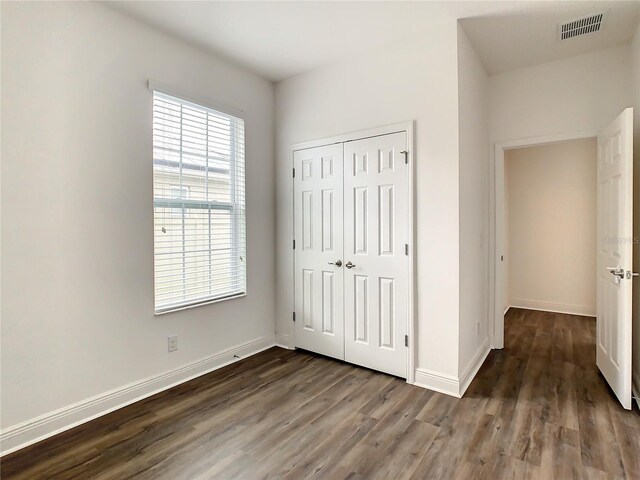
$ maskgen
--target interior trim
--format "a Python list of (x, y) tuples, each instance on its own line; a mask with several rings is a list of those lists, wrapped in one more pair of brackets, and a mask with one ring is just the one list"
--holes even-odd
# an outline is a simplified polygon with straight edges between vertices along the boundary
[(491, 350), (489, 338), (487, 337), (476, 353), (467, 367), (460, 377), (459, 396), (462, 397), (473, 380), (484, 363)]
[(272, 334), (254, 339), (170, 371), (128, 384), (56, 410), (4, 429), (0, 433), (1, 456), (8, 454), (60, 433), (143, 399), (238, 361), (243, 357), (254, 355), (275, 345), (275, 336)]
[(558, 303), (516, 298), (510, 302), (510, 307), (517, 308), (549, 312), (582, 316), (592, 317), (596, 316), (595, 308), (590, 306)]
[(415, 380), (411, 383), (416, 386), (424, 388), (459, 398), (462, 396), (459, 393), (459, 380), (457, 377), (425, 369), (416, 368), (414, 376)]
[(293, 350), (296, 348), (289, 342), (291, 342), (290, 337), (288, 334), (282, 333), (276, 333), (275, 340), (275, 342), (276, 346), (287, 349)]

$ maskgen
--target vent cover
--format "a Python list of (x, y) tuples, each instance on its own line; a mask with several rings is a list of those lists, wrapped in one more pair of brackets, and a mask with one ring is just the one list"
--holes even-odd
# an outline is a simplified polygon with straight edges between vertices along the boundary
[(579, 36), (600, 31), (607, 15), (607, 11), (593, 14), (569, 21), (562, 24), (558, 25), (558, 40), (565, 40)]

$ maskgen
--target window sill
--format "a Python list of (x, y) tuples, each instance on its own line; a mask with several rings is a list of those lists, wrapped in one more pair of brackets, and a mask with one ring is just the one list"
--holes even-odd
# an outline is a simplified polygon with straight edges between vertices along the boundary
[(235, 294), (225, 297), (208, 300), (191, 304), (184, 305), (180, 306), (172, 307), (162, 310), (154, 312), (154, 316), (159, 316), (167, 314), (203, 306), (244, 297), (248, 296), (246, 292), (243, 293)]

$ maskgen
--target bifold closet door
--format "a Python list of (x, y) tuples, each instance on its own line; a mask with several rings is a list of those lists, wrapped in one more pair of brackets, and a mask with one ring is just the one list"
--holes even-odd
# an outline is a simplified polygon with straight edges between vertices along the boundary
[(404, 153), (407, 148), (407, 133), (391, 134), (344, 143), (344, 253), (345, 361), (406, 378), (407, 352), (405, 345), (408, 310), (408, 258), (404, 247), (408, 242), (408, 218), (409, 212), (408, 169)]
[(295, 271), (295, 346), (339, 359), (344, 359), (343, 284), (343, 268), (340, 263), (343, 258), (343, 144), (336, 144), (294, 152), (294, 231), (295, 247), (294, 251)]

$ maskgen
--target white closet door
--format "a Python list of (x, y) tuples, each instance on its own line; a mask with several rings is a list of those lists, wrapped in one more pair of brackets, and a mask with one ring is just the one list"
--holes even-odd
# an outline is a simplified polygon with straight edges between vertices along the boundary
[(403, 152), (408, 149), (406, 131), (344, 143), (344, 216), (345, 348), (345, 361), (406, 378), (407, 352), (405, 345), (408, 310), (408, 257), (405, 253), (405, 245), (408, 241), (408, 169)]
[(343, 267), (338, 266), (343, 257), (343, 144), (335, 144), (326, 146), (294, 152), (294, 166), (295, 170), (294, 185), (295, 291), (295, 346), (339, 359), (344, 359), (343, 286)]

